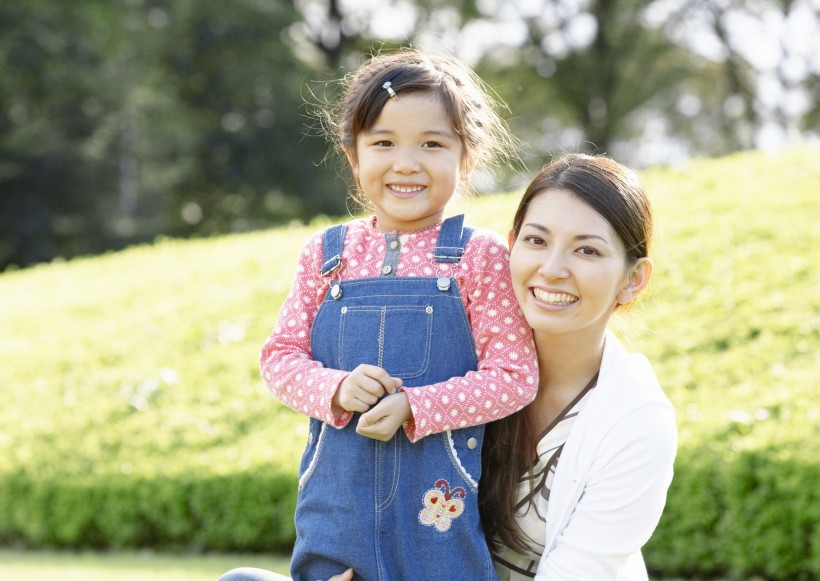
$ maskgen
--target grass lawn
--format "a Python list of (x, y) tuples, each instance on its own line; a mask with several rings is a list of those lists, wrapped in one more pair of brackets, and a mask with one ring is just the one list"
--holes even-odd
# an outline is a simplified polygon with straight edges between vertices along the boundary
[[(116, 581), (215, 581), (223, 573), (238, 566), (250, 566), (263, 568), (288, 575), (289, 556), (244, 555), (236, 554), (174, 554), (145, 551), (122, 551), (106, 553), (82, 552), (22, 551), (0, 548), (0, 579), (14, 581)], [(705, 581), (700, 578), (653, 578), (654, 581)]]
[(288, 570), (289, 556), (218, 554), (169, 554), (146, 551), (122, 551), (109, 553), (77, 552), (25, 551), (0, 548), (0, 579), (12, 581), (215, 581), (222, 573), (239, 566), (259, 567), (286, 574)]

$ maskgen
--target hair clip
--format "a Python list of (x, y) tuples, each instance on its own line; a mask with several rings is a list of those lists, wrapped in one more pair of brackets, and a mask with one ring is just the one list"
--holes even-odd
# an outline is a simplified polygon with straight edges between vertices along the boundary
[(397, 100), (397, 95), (393, 88), (392, 89), (392, 85), (391, 81), (386, 81), (382, 86), (382, 88), (386, 89), (388, 93), (390, 98), (394, 100)]

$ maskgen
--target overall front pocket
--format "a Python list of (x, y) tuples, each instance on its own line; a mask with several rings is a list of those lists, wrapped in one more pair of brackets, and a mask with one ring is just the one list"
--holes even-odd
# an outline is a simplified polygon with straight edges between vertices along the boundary
[(342, 369), (351, 371), (360, 364), (370, 364), (384, 368), (391, 376), (408, 379), (423, 375), (429, 367), (434, 308), (428, 305), (406, 306), (372, 305), (367, 306), (348, 306), (342, 308), (339, 336), (339, 350)]

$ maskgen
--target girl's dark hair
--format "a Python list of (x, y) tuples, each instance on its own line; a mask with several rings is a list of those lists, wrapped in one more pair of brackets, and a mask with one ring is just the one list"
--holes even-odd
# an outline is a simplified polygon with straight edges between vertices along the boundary
[[(355, 71), (342, 79), (342, 94), (337, 102), (322, 110), (325, 129), (341, 155), (348, 151), (355, 156), (356, 138), (360, 132), (368, 130), (374, 125), (390, 95), (382, 85), (389, 81), (398, 98), (411, 93), (428, 92), (440, 100), (444, 107), (454, 130), (459, 135), (464, 151), (464, 163), (469, 167), (481, 170), (488, 170), (499, 164), (517, 161), (517, 142), (498, 113), (504, 105), (493, 98), (487, 86), (468, 66), (452, 56), (444, 55), (427, 55), (412, 49), (403, 49), (394, 53), (375, 54)], [(366, 204), (354, 194), (354, 200)]]
[[(650, 254), (653, 224), (651, 207), (642, 184), (633, 171), (607, 157), (578, 154), (565, 154), (553, 160), (533, 179), (524, 193), (514, 216), (512, 230), (518, 236), (531, 202), (546, 190), (559, 190), (571, 193), (598, 212), (612, 227), (626, 249), (626, 260), (629, 265)], [(515, 521), (517, 492), (521, 476), (528, 473), (532, 476), (532, 469), (536, 456), (536, 436), (527, 409), (527, 408), (487, 425), (482, 453), (482, 474), (479, 489), (479, 503), (482, 521), (489, 544), (492, 548), (496, 539), (506, 546), (523, 553), (530, 551), (526, 538)]]

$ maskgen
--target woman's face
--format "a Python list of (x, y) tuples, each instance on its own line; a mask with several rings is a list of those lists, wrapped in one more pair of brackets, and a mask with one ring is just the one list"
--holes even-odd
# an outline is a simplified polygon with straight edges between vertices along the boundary
[(643, 280), (636, 281), (635, 276), (648, 276), (648, 259), (639, 260), (642, 267), (626, 264), (624, 245), (609, 223), (593, 209), (570, 192), (562, 190), (547, 190), (536, 196), (530, 203), (518, 235), (510, 234), (512, 280), (517, 299), (528, 322), (536, 334), (590, 333), (594, 336), (604, 331), (616, 304), (628, 302), (634, 298), (635, 282), (643, 283), (638, 292), (646, 285)]

